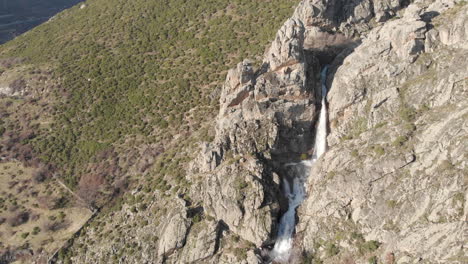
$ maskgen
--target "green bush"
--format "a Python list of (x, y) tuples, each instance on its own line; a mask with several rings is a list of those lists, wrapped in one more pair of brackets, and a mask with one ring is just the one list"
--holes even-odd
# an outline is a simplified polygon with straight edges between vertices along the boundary
[(143, 204), (140, 204), (138, 209), (140, 210), (138, 211), (145, 211), (147, 208), (147, 204), (146, 203), (142, 203)]
[(397, 201), (393, 200), (389, 200), (385, 203), (387, 203), (387, 206), (393, 209), (396, 208), (397, 204)]
[(237, 189), (242, 190), (248, 187), (248, 183), (243, 179), (239, 178), (236, 181), (236, 185)]
[(378, 258), (375, 256), (373, 256), (369, 258), (368, 261), (369, 264), (378, 264)]
[(233, 254), (234, 252), (234, 254), (238, 260), (243, 260), (247, 258), (247, 249), (243, 248), (235, 248)]
[(374, 152), (379, 156), (381, 156), (385, 154), (385, 151), (383, 147), (379, 145), (377, 145), (373, 147)]
[(336, 255), (339, 254), (340, 250), (334, 243), (328, 243), (326, 246), (325, 251), (328, 257), (331, 257)]
[(372, 240), (361, 244), (359, 247), (359, 251), (363, 254), (367, 253), (368, 252), (373, 252), (379, 248), (381, 244), (380, 242), (373, 240)]
[(385, 126), (389, 123), (385, 121), (386, 122), (381, 122), (375, 125), (376, 130), (377, 129)]
[(393, 146), (398, 147), (403, 146), (406, 141), (408, 141), (408, 138), (405, 136), (399, 136), (392, 142)]
[(403, 120), (407, 122), (413, 122), (416, 115), (416, 111), (413, 107), (406, 105), (402, 105), (399, 110), (399, 117)]
[(36, 227), (33, 228), (32, 235), (36, 235), (42, 230), (40, 228), (36, 226)]
[(62, 211), (60, 211), (58, 217), (59, 220), (63, 221), (66, 216), (66, 214)]
[(198, 223), (202, 220), (202, 216), (200, 214), (196, 214), (193, 218), (192, 220), (194, 223)]

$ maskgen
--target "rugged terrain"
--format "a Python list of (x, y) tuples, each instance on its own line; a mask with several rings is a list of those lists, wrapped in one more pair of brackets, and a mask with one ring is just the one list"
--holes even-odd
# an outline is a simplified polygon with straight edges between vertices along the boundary
[(290, 179), (298, 173), (285, 164), (310, 158), (321, 99), (320, 73), (327, 64), (329, 69), (327, 78), (329, 117), (328, 150), (313, 167), (307, 182), (308, 197), (297, 211), (298, 222), (290, 263), (466, 263), (466, 256), (468, 119), (468, 6), (466, 1), (448, 0), (424, 1), (368, 0), (340, 1), (303, 0), (279, 30), (260, 63), (245, 60), (229, 71), (222, 89), (214, 97), (220, 100), (215, 120), (203, 119), (198, 127), (192, 123), (185, 128), (191, 132), (166, 141), (163, 151), (145, 144), (139, 151), (146, 154), (127, 160), (122, 152), (126, 145), (120, 143), (104, 157), (111, 160), (116, 151), (120, 163), (145, 163), (146, 170), (131, 166), (119, 174), (141, 174), (121, 188), (124, 194), (112, 200), (111, 206), (99, 205), (107, 198), (101, 194), (93, 203), (102, 209), (56, 256), (55, 261), (62, 263), (257, 263), (270, 262), (269, 252), (275, 241), (279, 218), (288, 207), (281, 191), (283, 179)]
[(299, 244), (310, 254), (327, 262), (334, 263), (354, 260), (405, 263), (466, 263), (467, 177), (468, 80), (467, 69), (468, 6), (462, 1), (416, 1), (398, 13), (397, 17), (370, 30), (345, 58), (340, 57), (331, 64), (335, 72), (329, 78), (330, 133), (328, 139), (330, 149), (311, 173), (309, 184), (309, 197), (298, 213), (301, 221), (298, 230)]

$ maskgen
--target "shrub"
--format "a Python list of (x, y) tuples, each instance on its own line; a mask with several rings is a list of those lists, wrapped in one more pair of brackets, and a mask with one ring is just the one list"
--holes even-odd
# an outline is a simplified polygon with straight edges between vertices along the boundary
[(401, 136), (403, 135), (399, 136), (394, 140), (392, 144), (394, 145), (392, 146), (398, 147), (403, 146), (406, 141), (408, 141), (408, 138), (405, 136)]
[(202, 219), (202, 218), (201, 214), (196, 214), (193, 218), (193, 222), (195, 223), (199, 223)]
[(387, 206), (393, 209), (397, 206), (397, 201), (393, 200), (388, 200), (387, 202)]
[(378, 260), (376, 256), (373, 256), (369, 258), (368, 261), (369, 264), (378, 264)]
[(47, 177), (47, 169), (45, 167), (41, 167), (39, 168), (33, 172), (32, 176), (33, 180), (37, 183), (40, 183), (45, 181)]
[(395, 262), (395, 257), (394, 253), (391, 252), (386, 255), (386, 260), (385, 264), (394, 264)]
[(62, 211), (60, 211), (58, 217), (59, 220), (62, 221), (63, 221), (66, 216), (66, 214)]
[(60, 222), (56, 221), (51, 221), (53, 222), (48, 222), (43, 225), (43, 229), (46, 231), (50, 231), (55, 232), (61, 229), (63, 229), (67, 228), (70, 224), (69, 222), (65, 221)]
[(11, 217), (8, 221), (9, 225), (13, 227), (21, 225), (25, 223), (29, 220), (30, 215), (29, 212), (23, 211), (22, 211)]
[(70, 200), (66, 197), (64, 195), (53, 200), (53, 204), (52, 209), (59, 209), (64, 208), (68, 205), (69, 201)]
[(362, 254), (364, 254), (368, 252), (373, 252), (379, 248), (381, 244), (380, 242), (373, 240), (369, 241), (368, 241), (360, 245), (359, 250)]
[(385, 121), (386, 122), (381, 122), (375, 125), (375, 128), (380, 128), (385, 126), (389, 123)]
[(242, 260), (247, 258), (247, 249), (243, 248), (235, 248), (233, 254), (234, 252), (234, 254), (237, 258), (238, 260)]
[(237, 189), (242, 190), (248, 187), (248, 183), (243, 179), (241, 178), (237, 178), (235, 182), (235, 184), (237, 188)]
[(326, 246), (325, 250), (328, 256), (331, 257), (336, 255), (339, 254), (340, 250), (339, 249), (336, 245), (332, 243), (328, 243)]
[(147, 208), (147, 204), (145, 203), (143, 203), (139, 205), (139, 211), (145, 211)]
[(26, 87), (26, 83), (24, 79), (16, 79), (9, 85), (12, 90), (13, 88), (13, 91), (21, 91), (25, 89)]
[(37, 226), (33, 228), (32, 235), (36, 235), (42, 230)]
[(413, 122), (414, 119), (416, 115), (416, 112), (414, 108), (410, 106), (404, 105), (400, 107), (399, 112), (399, 117), (403, 120), (407, 122)]
[(373, 147), (374, 152), (379, 156), (381, 156), (385, 154), (385, 151), (383, 147), (379, 145), (377, 145)]
[(78, 195), (83, 199), (89, 204), (93, 204), (94, 203), (98, 200), (100, 193), (100, 189), (106, 182), (106, 181), (103, 175), (99, 173), (89, 173), (91, 174), (86, 174), (82, 176), (79, 182), (78, 187)]
[[(307, 252), (303, 251), (298, 261), (294, 257), (293, 260), (291, 263), (312, 264), (323, 264), (323, 260), (321, 260), (319, 256), (310, 252)], [(267, 253), (266, 255), (268, 255)], [(293, 253), (294, 255), (294, 252)]]
[(464, 205), (465, 201), (465, 197), (463, 192), (458, 192), (460, 193), (456, 193), (453, 197), (453, 202), (456, 203), (461, 203), (459, 204)]
[(351, 235), (351, 239), (356, 242), (359, 243), (363, 243), (364, 241), (364, 236), (360, 233), (356, 232), (352, 232)]

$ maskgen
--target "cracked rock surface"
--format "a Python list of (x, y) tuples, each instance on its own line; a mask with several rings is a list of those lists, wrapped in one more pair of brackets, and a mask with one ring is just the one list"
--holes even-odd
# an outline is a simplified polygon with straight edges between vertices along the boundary
[[(292, 262), (310, 261), (317, 263), (369, 263), (369, 259), (386, 263), (462, 263), (466, 260), (464, 242), (467, 215), (466, 194), (467, 171), (466, 167), (468, 107), (467, 95), (467, 5), (459, 1), (322, 1), (308, 0), (300, 3), (291, 19), (285, 22), (265, 55), (263, 67), (255, 72), (249, 61), (244, 61), (229, 72), (221, 97), (214, 142), (205, 146), (195, 166), (205, 179), (201, 194), (207, 214), (224, 223), (229, 230), (256, 247), (270, 245), (274, 242), (278, 219), (286, 207), (280, 191), (280, 178), (289, 177), (283, 164), (300, 160), (299, 156), (310, 153), (320, 94), (318, 74), (325, 64), (330, 64), (328, 79), (330, 132), (328, 138), (329, 150), (312, 170), (307, 186), (308, 198), (298, 210), (299, 223), (296, 230), (295, 247)], [(242, 261), (222, 252), (211, 259), (222, 263)], [(245, 263), (261, 262), (259, 249), (245, 255)]]
[(329, 150), (312, 170), (308, 185), (309, 196), (299, 210), (298, 240), (306, 254), (325, 263), (340, 263), (347, 260), (365, 264), (371, 256), (385, 263), (462, 263), (466, 262), (467, 176), (468, 78), (467, 47), (468, 5), (454, 1), (415, 1), (395, 19), (374, 27), (344, 59), (338, 57), (333, 64), (333, 75), (329, 76), (329, 105), (330, 133), (328, 137)]

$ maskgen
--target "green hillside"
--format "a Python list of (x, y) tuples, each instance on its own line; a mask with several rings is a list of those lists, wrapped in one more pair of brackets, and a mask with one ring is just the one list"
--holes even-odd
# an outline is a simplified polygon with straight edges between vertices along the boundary
[[(22, 141), (33, 146), (35, 155), (39, 155), (41, 160), (58, 168), (69, 186), (75, 187), (83, 173), (99, 173), (96, 163), (108, 163), (110, 152), (116, 159), (121, 153), (114, 148), (131, 149), (146, 144), (159, 144), (162, 149), (173, 140), (174, 136), (182, 133), (189, 135), (198, 130), (202, 121), (210, 119), (216, 114), (217, 97), (212, 94), (224, 81), (226, 70), (243, 58), (261, 55), (278, 27), (292, 12), (291, 8), (296, 1), (286, 0), (256, 1), (242, 1), (212, 0), (203, 2), (178, 0), (164, 1), (112, 1), (96, 0), (87, 2), (85, 8), (81, 9), (77, 6), (60, 14), (51, 21), (1, 47), (0, 51), (2, 59), (21, 58), (22, 62), (17, 66), (3, 67), (2, 71), (17, 70), (21, 73), (38, 69), (46, 69), (38, 74), (48, 73), (52, 86), (50, 94), (40, 96), (43, 107), (51, 107), (54, 123), (39, 130), (33, 129), (34, 136)], [(106, 182), (112, 182), (116, 174), (123, 175), (129, 164), (120, 163), (114, 173), (105, 175)]]
[[(245, 58), (258, 60), (282, 23), (290, 16), (297, 1), (287, 0), (247, 1), (210, 0), (206, 1), (166, 0), (147, 1), (88, 0), (83, 9), (81, 4), (59, 14), (49, 21), (0, 47), (0, 87), (11, 87), (23, 92), (12, 96), (0, 96), (0, 157), (15, 161), (19, 160), (27, 168), (32, 168), (33, 185), (39, 183), (49, 188), (57, 186), (57, 192), (63, 197), (59, 210), (84, 210), (72, 208), (80, 207), (56, 181), (62, 181), (91, 206), (102, 210), (90, 224), (105, 218), (108, 212), (120, 209), (122, 205), (133, 205), (132, 210), (141, 210), (152, 197), (150, 192), (159, 189), (168, 194), (183, 195), (191, 184), (184, 176), (188, 161), (193, 159), (198, 150), (199, 142), (211, 140), (220, 87), (224, 82), (227, 70)], [(10, 249), (42, 246), (50, 255), (59, 244), (51, 244), (55, 235), (53, 231), (43, 231), (42, 236), (31, 238), (15, 235), (16, 242), (2, 245)], [(35, 205), (33, 200), (21, 206), (24, 212), (35, 212)], [(68, 236), (82, 224), (81, 216), (79, 221), (70, 223), (73, 228), (67, 231)], [(136, 188), (149, 196), (127, 194), (127, 190)], [(56, 194), (44, 191), (49, 200)], [(29, 220), (28, 225), (39, 225), (35, 220)]]

